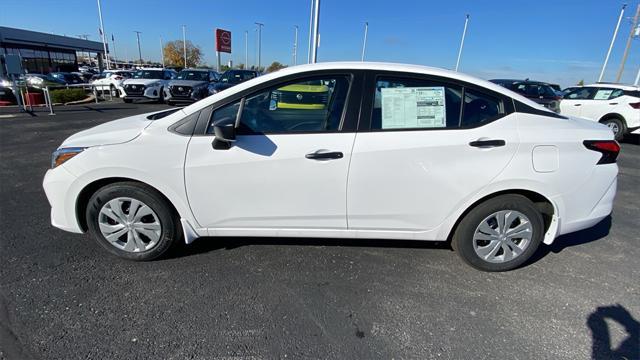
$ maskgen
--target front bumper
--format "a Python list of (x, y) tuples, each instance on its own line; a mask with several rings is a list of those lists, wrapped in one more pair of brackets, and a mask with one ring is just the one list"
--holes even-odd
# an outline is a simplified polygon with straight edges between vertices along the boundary
[(124, 88), (121, 90), (123, 94), (125, 99), (133, 99), (131, 100), (140, 99), (152, 99), (156, 100), (160, 98), (162, 89), (159, 87), (153, 87), (149, 88), (145, 88), (144, 92), (142, 93), (137, 93), (135, 94), (129, 93), (128, 94)]
[(69, 232), (79, 233), (83, 232), (78, 221), (76, 214), (76, 202), (77, 194), (71, 190), (76, 177), (67, 170), (62, 165), (52, 169), (48, 170), (43, 181), (43, 187), (47, 198), (51, 207), (51, 224), (56, 227)]
[(196, 102), (208, 96), (208, 92), (205, 88), (204, 92), (200, 90), (192, 91), (187, 95), (176, 95), (171, 93), (170, 89), (164, 87), (164, 98), (166, 102), (177, 103), (191, 103)]

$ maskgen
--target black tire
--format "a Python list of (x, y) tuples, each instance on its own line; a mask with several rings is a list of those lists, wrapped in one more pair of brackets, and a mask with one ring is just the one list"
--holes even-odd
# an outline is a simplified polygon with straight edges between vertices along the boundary
[(110, 95), (113, 97), (119, 97), (119, 94), (114, 85), (110, 85)]
[(125, 98), (123, 99), (124, 103), (132, 103), (132, 101), (134, 100)]
[(162, 104), (165, 103), (164, 96), (164, 89), (162, 88), (160, 88), (159, 96), (157, 102), (158, 104)]
[[(166, 199), (152, 188), (136, 182), (120, 182), (104, 186), (94, 193), (89, 200), (86, 213), (86, 220), (89, 231), (100, 245), (112, 254), (125, 259), (137, 261), (146, 261), (155, 259), (164, 255), (174, 244), (178, 244), (182, 236), (182, 229), (176, 213)], [(147, 205), (157, 215), (161, 228), (160, 237), (156, 245), (146, 251), (132, 252), (123, 250), (113, 245), (103, 236), (99, 226), (99, 217), (100, 211), (106, 203), (118, 197), (126, 197), (136, 199)]]
[[(481, 203), (468, 212), (460, 222), (456, 230), (452, 239), (452, 246), (456, 251), (463, 261), (475, 268), (483, 271), (494, 272), (511, 270), (518, 267), (527, 261), (536, 251), (544, 236), (544, 222), (541, 214), (532, 202), (524, 196), (512, 194), (498, 196)], [(514, 210), (523, 214), (528, 218), (532, 228), (532, 234), (530, 242), (520, 255), (516, 256), (512, 260), (499, 263), (495, 263), (487, 261), (479, 256), (474, 249), (474, 235), (477, 227), (488, 217), (497, 212), (504, 210)]]
[(626, 127), (624, 121), (618, 118), (608, 118), (601, 121), (602, 124), (606, 125), (611, 128), (614, 133), (615, 140), (618, 141), (622, 141), (623, 138), (626, 131)]

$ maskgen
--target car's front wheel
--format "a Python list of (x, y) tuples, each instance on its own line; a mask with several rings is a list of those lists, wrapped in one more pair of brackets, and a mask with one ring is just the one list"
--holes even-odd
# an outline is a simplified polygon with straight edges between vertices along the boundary
[(151, 188), (135, 182), (122, 182), (107, 185), (95, 192), (89, 200), (86, 213), (86, 218), (89, 230), (100, 245), (110, 252), (122, 258), (141, 261), (155, 259), (166, 253), (170, 248), (181, 236), (181, 227), (171, 206), (161, 195)]
[(476, 206), (461, 220), (453, 236), (452, 245), (462, 259), (471, 266), (484, 271), (505, 271), (513, 269), (521, 265), (531, 257), (535, 252), (543, 238), (544, 230), (544, 222), (541, 214), (532, 202), (524, 196), (512, 194), (507, 194), (492, 198)]

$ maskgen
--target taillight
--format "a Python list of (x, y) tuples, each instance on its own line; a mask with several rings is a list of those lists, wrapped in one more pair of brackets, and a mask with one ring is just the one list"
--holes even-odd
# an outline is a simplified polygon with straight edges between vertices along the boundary
[(615, 163), (618, 155), (620, 151), (620, 145), (616, 141), (612, 140), (585, 140), (583, 143), (587, 149), (599, 152), (603, 155), (597, 163), (598, 164), (606, 164)]
[(640, 102), (635, 102), (637, 103), (629, 103), (630, 106), (635, 109), (640, 109)]

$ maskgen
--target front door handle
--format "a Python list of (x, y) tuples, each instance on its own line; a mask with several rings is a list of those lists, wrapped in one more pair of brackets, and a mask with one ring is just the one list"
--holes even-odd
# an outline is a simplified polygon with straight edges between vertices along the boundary
[(580, 106), (583, 104), (574, 104), (574, 106)]
[(320, 160), (342, 159), (344, 156), (342, 152), (333, 152), (318, 151), (304, 155), (307, 159)]
[(505, 146), (506, 142), (503, 140), (476, 140), (478, 141), (473, 141), (468, 144), (473, 147), (485, 148), (498, 147)]
[(609, 103), (609, 105), (618, 105), (618, 103), (614, 102), (613, 103)]

